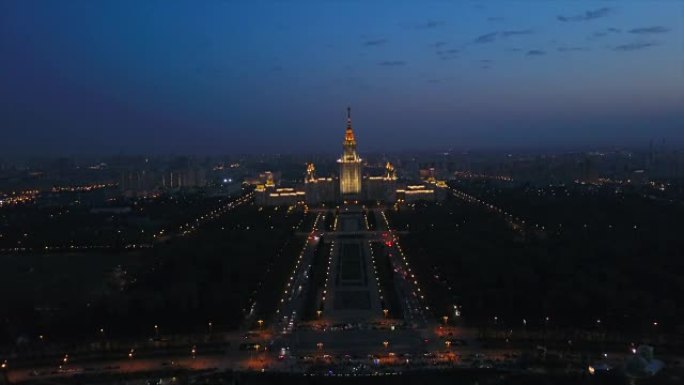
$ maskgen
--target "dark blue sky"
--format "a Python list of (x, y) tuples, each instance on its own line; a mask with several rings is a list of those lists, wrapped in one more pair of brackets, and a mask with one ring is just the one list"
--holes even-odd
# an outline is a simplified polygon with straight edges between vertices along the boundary
[(420, 149), (610, 145), (627, 145), (665, 138), (671, 143), (684, 143), (684, 1), (454, 1), (450, 3), (396, 2), (319, 2), (147, 1), (56, 1), (0, 0), (0, 154), (194, 153), (338, 151), (343, 137), (345, 106), (351, 105), (361, 151)]

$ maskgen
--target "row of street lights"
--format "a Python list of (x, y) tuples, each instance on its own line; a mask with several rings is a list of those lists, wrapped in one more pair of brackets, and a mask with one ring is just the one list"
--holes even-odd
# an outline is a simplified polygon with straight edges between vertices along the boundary
[[(293, 286), (297, 272), (299, 268), (303, 261), (304, 255), (309, 245), (309, 242), (316, 237), (315, 235), (317, 228), (319, 222), (323, 214), (318, 213), (314, 221), (311, 231), (307, 237), (305, 242), (296, 261), (291, 274), (286, 285), (283, 295), (280, 301), (281, 306), (284, 306), (288, 293), (292, 290), (296, 290)], [(276, 315), (280, 314), (281, 309), (276, 309)], [(305, 207), (305, 213), (308, 212), (308, 207)], [(292, 319), (291, 322), (295, 322)]]
[[(184, 225), (179, 226), (178, 230), (180, 235), (184, 236), (197, 231), (201, 223), (217, 218), (223, 214), (230, 211), (239, 206), (251, 200), (254, 193), (250, 192), (226, 204), (219, 208), (210, 211), (210, 212), (200, 216), (193, 221), (185, 223)], [(165, 231), (161, 229), (159, 233), (154, 235), (154, 239), (158, 236), (162, 236)]]
[[(331, 242), (328, 258), (328, 262), (326, 268), (326, 276), (324, 286), (324, 288), (321, 299), (321, 305), (316, 313), (319, 320), (323, 312), (319, 309), (321, 308), (325, 308), (326, 298), (327, 298), (328, 290), (330, 290), (330, 286), (329, 282), (330, 278), (332, 261), (336, 243), (334, 239)], [(337, 231), (338, 221), (339, 216), (335, 214), (332, 231)]]
[[(372, 240), (367, 240), (368, 249), (370, 250), (370, 254), (374, 272), (375, 282), (380, 300), (384, 302), (384, 297), (381, 285), (380, 284), (378, 273), (377, 265), (374, 253), (372, 246)], [(367, 214), (364, 212), (364, 218), (367, 230), (370, 230), (368, 220)], [(387, 318), (389, 310), (387, 308), (383, 308), (383, 312), (384, 318)]]
[[(401, 256), (402, 261), (406, 269), (407, 274), (410, 274), (410, 280), (406, 277), (408, 281), (415, 287), (414, 295), (420, 298), (421, 301), (424, 301), (424, 296), (416, 278), (402, 249), (397, 236), (395, 236), (391, 228), (388, 220), (384, 211), (382, 211), (382, 215), (385, 222), (388, 230), (396, 247), (399, 252)], [(430, 310), (428, 305), (427, 307), (424, 303), (420, 305), (423, 306), (425, 310)]]

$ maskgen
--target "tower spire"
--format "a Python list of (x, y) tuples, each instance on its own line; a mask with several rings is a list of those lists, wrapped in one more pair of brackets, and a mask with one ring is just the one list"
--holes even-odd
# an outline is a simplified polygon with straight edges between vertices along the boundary
[(356, 143), (352, 127), (351, 116), (351, 109), (348, 105), (347, 110), (347, 126), (345, 132), (345, 139), (343, 143), (343, 152), (342, 156), (338, 161), (340, 164), (340, 191), (343, 195), (348, 194), (358, 194), (361, 190), (361, 161), (356, 151)]
[(345, 141), (348, 142), (354, 142), (354, 135), (352, 129), (351, 112), (351, 108), (347, 106), (347, 124), (345, 136)]

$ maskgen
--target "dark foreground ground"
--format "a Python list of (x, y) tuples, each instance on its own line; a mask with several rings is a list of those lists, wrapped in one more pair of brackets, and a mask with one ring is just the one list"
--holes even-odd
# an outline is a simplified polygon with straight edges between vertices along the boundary
[[(594, 384), (598, 385), (607, 384), (664, 385), (681, 384), (683, 373), (666, 372), (652, 378), (638, 380), (630, 379), (618, 374), (595, 376), (586, 374), (578, 375), (519, 373), (505, 373), (489, 370), (473, 370), (461, 369), (452, 371), (437, 371), (415, 372), (389, 375), (382, 373), (370, 376), (355, 376), (351, 375), (339, 376), (332, 375), (324, 376), (308, 376), (268, 373), (223, 372), (219, 373), (192, 373), (184, 371), (157, 373), (144, 375), (84, 376), (52, 382), (66, 385), (89, 384), (158, 384), (242, 384), (246, 385), (279, 384), (332, 384), (364, 384), (381, 385), (388, 384), (397, 385), (422, 383), (433, 385), (447, 384), (482, 385), (507, 385), (528, 384), (537, 385)], [(28, 382), (24, 384), (37, 384), (41, 382)]]
[[(630, 380), (620, 376), (605, 376), (601, 377), (568, 375), (528, 374), (504, 374), (495, 372), (467, 371), (460, 371), (456, 372), (427, 372), (385, 376), (347, 377), (303, 377), (268, 375), (236, 376), (236, 384), (271, 384), (276, 383), (299, 384), (366, 384), (381, 385), (388, 384), (397, 385), (422, 383), (438, 385), (443, 384), (478, 384), (482, 385), (527, 384), (549, 385), (582, 384), (629, 384)], [(635, 384), (680, 384), (680, 378), (662, 377), (636, 381)]]

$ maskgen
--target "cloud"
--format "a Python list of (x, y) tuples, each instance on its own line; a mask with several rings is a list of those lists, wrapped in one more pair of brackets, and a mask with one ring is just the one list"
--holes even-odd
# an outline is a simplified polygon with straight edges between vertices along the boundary
[(542, 50), (538, 50), (534, 49), (536, 50), (528, 50), (526, 54), (526, 56), (541, 56), (546, 54), (546, 52)]
[(532, 30), (528, 29), (524, 30), (513, 30), (503, 31), (499, 34), (503, 37), (507, 37), (521, 35), (527, 35), (532, 33)]
[(455, 58), (460, 51), (459, 49), (455, 48), (451, 49), (443, 50), (439, 50), (436, 52), (440, 59), (445, 60), (449, 60)]
[(647, 48), (652, 47), (658, 45), (656, 42), (632, 42), (614, 47), (613, 50), (618, 51), (633, 51)]
[(588, 51), (590, 50), (586, 47), (558, 47), (557, 50), (559, 52), (571, 52), (584, 51)]
[(426, 23), (418, 26), (420, 28), (435, 28), (440, 27), (445, 24), (444, 23), (443, 21), (428, 20)]
[(495, 40), (498, 34), (498, 32), (494, 32), (490, 33), (478, 36), (474, 41), (476, 43), (487, 43), (491, 42)]
[(615, 28), (609, 28), (595, 32), (589, 37), (594, 38), (598, 38), (606, 36), (610, 34), (614, 34), (622, 32), (620, 31), (622, 30)]
[(666, 27), (660, 26), (653, 26), (651, 27), (636, 28), (628, 31), (629, 33), (638, 34), (650, 34), (665, 33), (670, 31), (670, 29)]
[(364, 42), (364, 46), (378, 46), (386, 44), (388, 41), (389, 40), (382, 38), (384, 39), (380, 39), (368, 40)]
[(506, 38), (514, 36), (524, 35), (528, 35), (534, 33), (529, 28), (524, 30), (512, 30), (498, 31), (478, 36), (473, 42), (480, 44), (493, 42), (498, 38)]
[(400, 23), (401, 28), (414, 29), (422, 30), (429, 29), (434, 29), (442, 26), (445, 25), (445, 21), (432, 20), (428, 20), (424, 22), (414, 23)]
[(442, 41), (438, 41), (431, 45), (434, 46), (432, 47), (438, 48), (443, 46), (447, 44), (446, 42)]
[(570, 22), (587, 21), (605, 17), (612, 13), (612, 9), (608, 7), (605, 7), (594, 10), (585, 11), (584, 13), (570, 16), (558, 15), (557, 18), (560, 21), (566, 22)]
[(382, 66), (394, 67), (398, 66), (402, 66), (406, 65), (406, 62), (405, 61), (395, 60), (393, 61), (383, 61), (379, 63), (378, 64)]

